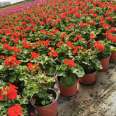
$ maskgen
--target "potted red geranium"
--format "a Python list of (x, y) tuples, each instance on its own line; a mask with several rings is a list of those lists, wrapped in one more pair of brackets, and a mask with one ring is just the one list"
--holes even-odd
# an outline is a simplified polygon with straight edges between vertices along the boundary
[(84, 72), (83, 68), (79, 65), (75, 63), (73, 59), (64, 59), (63, 63), (60, 64), (62, 65), (57, 65), (56, 68), (56, 72), (58, 79), (59, 86), (61, 95), (68, 97), (66, 96), (72, 96), (76, 94), (78, 91), (79, 93), (79, 83), (78, 79), (79, 77), (83, 77), (84, 73)]
[(29, 98), (32, 105), (35, 109), (37, 111), (37, 115), (39, 114), (41, 116), (56, 116), (57, 114), (58, 105), (57, 101), (58, 97), (58, 94), (53, 88), (55, 81), (55, 79), (51, 77), (45, 76), (47, 75), (40, 73), (42, 72), (39, 72), (35, 74), (30, 73), (32, 74), (25, 73), (27, 74), (21, 79), (24, 80), (25, 86), (24, 91), (23, 89), (23, 94), (22, 94), (23, 96), (27, 101)]
[(78, 53), (78, 56), (76, 56), (76, 60), (84, 69), (85, 73), (84, 77), (79, 80), (80, 83), (83, 84), (90, 85), (95, 83), (97, 79), (96, 75), (96, 71), (100, 70), (102, 67), (100, 62), (97, 58), (96, 51), (91, 49), (82, 49), (84, 50), (80, 50)]
[(9, 116), (14, 116), (14, 115), (18, 116), (27, 115), (27, 110), (25, 106), (23, 105), (25, 104), (22, 105), (23, 102), (24, 104), (24, 101), (22, 102), (21, 96), (18, 94), (18, 86), (17, 88), (14, 84), (5, 82), (5, 81), (0, 80), (0, 86), (1, 84), (0, 89), (0, 116), (8, 115)]
[(110, 39), (111, 51), (111, 55), (110, 59), (113, 63), (114, 62), (116, 61), (116, 28), (114, 27), (111, 28), (111, 29), (106, 32), (106, 36), (109, 41)]
[(107, 40), (105, 41), (97, 41), (94, 43), (94, 47), (98, 50), (98, 58), (101, 62), (102, 66), (102, 71), (107, 71), (109, 66), (109, 62), (111, 53), (110, 45), (108, 41)]

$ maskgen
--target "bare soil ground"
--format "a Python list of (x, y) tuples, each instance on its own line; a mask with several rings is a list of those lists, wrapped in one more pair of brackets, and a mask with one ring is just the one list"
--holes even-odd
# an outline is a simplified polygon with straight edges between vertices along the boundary
[(66, 97), (61, 97), (59, 101), (59, 111), (58, 116), (116, 116), (116, 62), (115, 64), (111, 64), (108, 71), (106, 72), (98, 72), (97, 76), (98, 78), (98, 79), (95, 85), (88, 86), (82, 85), (80, 87), (80, 92), (76, 95), (72, 97), (64, 98)]

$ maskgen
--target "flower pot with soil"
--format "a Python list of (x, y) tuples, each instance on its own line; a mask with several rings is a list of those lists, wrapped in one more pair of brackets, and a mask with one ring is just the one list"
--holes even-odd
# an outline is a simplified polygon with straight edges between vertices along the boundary
[(35, 104), (34, 105), (37, 111), (40, 116), (57, 116), (58, 102), (57, 104), (58, 95), (56, 91), (52, 89), (49, 89), (45, 91), (47, 92), (40, 95), (36, 94), (36, 96), (35, 94), (33, 98), (35, 99)]
[(77, 58), (76, 56), (77, 62), (79, 62), (82, 67), (84, 68), (85, 74), (82, 79), (81, 77), (79, 80), (79, 82), (82, 84), (90, 85), (95, 83), (97, 79), (96, 75), (96, 71), (101, 69), (102, 67), (100, 62), (97, 58), (96, 51), (91, 49), (87, 49), (89, 50), (83, 50), (79, 51)]
[(61, 95), (66, 96), (72, 96), (76, 94), (78, 91), (79, 93), (79, 83), (78, 83), (76, 78), (74, 77), (58, 77), (59, 81), (59, 86)]

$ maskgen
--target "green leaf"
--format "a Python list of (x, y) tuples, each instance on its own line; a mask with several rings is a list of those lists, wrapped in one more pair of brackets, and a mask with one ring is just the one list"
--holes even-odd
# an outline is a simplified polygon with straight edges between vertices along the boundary
[(84, 69), (81, 67), (76, 67), (78, 68), (73, 68), (71, 69), (73, 74), (76, 74), (77, 77), (80, 78), (84, 76), (85, 74)]

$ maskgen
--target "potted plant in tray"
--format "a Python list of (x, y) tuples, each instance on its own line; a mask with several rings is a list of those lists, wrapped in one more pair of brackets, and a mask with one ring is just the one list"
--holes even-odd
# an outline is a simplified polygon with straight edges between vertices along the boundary
[(94, 47), (97, 49), (98, 53), (97, 55), (99, 60), (101, 61), (102, 67), (102, 71), (107, 71), (109, 66), (109, 62), (111, 53), (110, 45), (109, 41), (105, 40), (103, 41), (97, 41), (94, 43)]
[(90, 85), (90, 84), (94, 84), (95, 83), (97, 78), (96, 75), (96, 71), (101, 69), (102, 67), (100, 62), (97, 58), (96, 51), (91, 49), (83, 49), (85, 50), (81, 50), (78, 52), (78, 56), (76, 56), (76, 62), (78, 62), (84, 69), (85, 73), (84, 77), (79, 80), (80, 83)]
[(56, 74), (58, 78), (58, 82), (60, 90), (61, 95), (66, 96), (72, 96), (76, 94), (79, 90), (79, 85), (78, 78), (83, 77), (84, 73), (84, 72), (83, 68), (79, 65), (76, 64), (73, 59), (64, 59), (63, 63), (60, 64), (62, 65), (57, 65), (56, 68)]
[(23, 80), (25, 84), (24, 91), (23, 89), (23, 94), (22, 94), (24, 98), (29, 100), (29, 98), (32, 105), (36, 110), (38, 115), (39, 113), (39, 116), (56, 116), (57, 114), (57, 108), (58, 104), (57, 103), (58, 95), (57, 93), (53, 88), (55, 81), (55, 79), (47, 76), (44, 74), (40, 72), (35, 73), (37, 74), (31, 73), (32, 74), (28, 73), (25, 73), (22, 79), (20, 80)]

